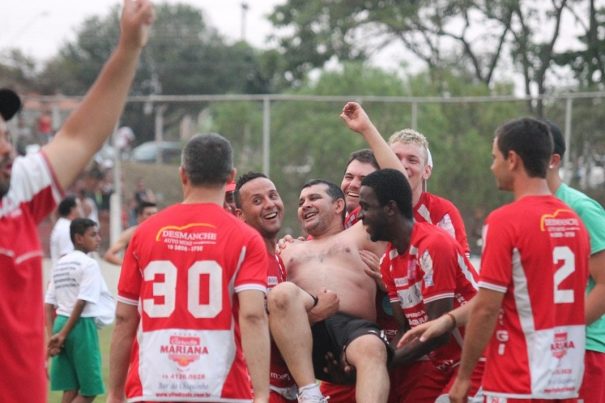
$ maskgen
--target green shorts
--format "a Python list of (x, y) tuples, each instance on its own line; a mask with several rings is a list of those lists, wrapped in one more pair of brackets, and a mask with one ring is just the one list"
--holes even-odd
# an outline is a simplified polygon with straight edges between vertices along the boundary
[[(52, 359), (50, 372), (51, 390), (58, 391), (77, 390), (81, 396), (95, 396), (103, 394), (105, 390), (102, 377), (101, 358), (97, 329), (94, 318), (81, 318), (77, 322), (65, 341), (61, 353)], [(57, 316), (53, 328), (53, 335), (62, 329), (68, 320), (66, 316)]]

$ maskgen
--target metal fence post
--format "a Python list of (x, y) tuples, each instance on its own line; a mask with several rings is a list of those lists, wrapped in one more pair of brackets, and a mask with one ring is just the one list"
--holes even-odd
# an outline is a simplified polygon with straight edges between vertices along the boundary
[(268, 176), (270, 176), (270, 126), (271, 122), (270, 115), (270, 100), (268, 96), (263, 97), (263, 144), (263, 173)]
[(417, 121), (418, 107), (418, 103), (416, 102), (412, 102), (411, 105), (411, 127), (412, 129), (417, 130)]

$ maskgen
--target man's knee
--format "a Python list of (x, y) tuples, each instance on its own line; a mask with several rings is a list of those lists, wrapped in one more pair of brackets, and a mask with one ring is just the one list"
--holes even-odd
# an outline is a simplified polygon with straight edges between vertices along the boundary
[(295, 283), (285, 281), (276, 286), (268, 293), (267, 302), (269, 313), (285, 312), (289, 311), (298, 304), (304, 304), (300, 297), (300, 289)]
[(345, 351), (345, 359), (352, 365), (358, 369), (365, 365), (371, 365), (380, 364), (386, 367), (388, 356), (387, 347), (382, 339), (377, 335), (371, 334), (367, 334), (356, 338), (350, 342)]

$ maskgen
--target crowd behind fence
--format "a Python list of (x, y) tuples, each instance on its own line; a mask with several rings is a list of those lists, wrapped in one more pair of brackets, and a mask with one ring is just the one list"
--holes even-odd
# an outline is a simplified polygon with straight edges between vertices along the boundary
[[(229, 138), (234, 146), (237, 170), (241, 174), (251, 170), (261, 171), (271, 176), (284, 200), (286, 208), (285, 232), (299, 233), (296, 212), (300, 187), (307, 179), (320, 177), (339, 183), (350, 152), (366, 146), (361, 138), (345, 128), (338, 116), (345, 102), (351, 100), (361, 102), (384, 137), (408, 126), (427, 135), (435, 164), (429, 184), (430, 191), (451, 199), (462, 212), (473, 251), (478, 254), (481, 225), (487, 213), (510, 197), (497, 191), (489, 169), (491, 161), (491, 146), (494, 130), (507, 120), (529, 115), (530, 105), (543, 102), (544, 116), (559, 125), (565, 135), (568, 147), (563, 166), (565, 180), (604, 204), (605, 197), (605, 92), (592, 93), (572, 93), (530, 98), (509, 96), (487, 97), (426, 97), (259, 95), (237, 95), (133, 96), (129, 100), (119, 125), (131, 128), (135, 135), (133, 142), (126, 144), (114, 135), (114, 148), (109, 145), (97, 157), (87, 176), (98, 179), (87, 184), (90, 192), (106, 195), (113, 193), (113, 203), (103, 205), (111, 210), (112, 236), (117, 235), (120, 226), (126, 225), (134, 183), (141, 178), (159, 195), (160, 206), (179, 201), (180, 191), (175, 165), (179, 161), (160, 152), (152, 161), (140, 159), (135, 148), (143, 142), (154, 141), (176, 146), (197, 132), (218, 132)], [(23, 153), (33, 150), (48, 141), (77, 102), (78, 98), (54, 97), (25, 97), (25, 106), (19, 117), (12, 122), (18, 150)]]

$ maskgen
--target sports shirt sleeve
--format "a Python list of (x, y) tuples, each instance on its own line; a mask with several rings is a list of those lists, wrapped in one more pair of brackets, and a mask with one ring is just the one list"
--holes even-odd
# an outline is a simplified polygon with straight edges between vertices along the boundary
[(505, 293), (512, 280), (512, 263), (514, 248), (511, 231), (512, 230), (505, 220), (493, 218), (493, 213), (487, 218), (483, 232), (484, 236), (484, 247), (481, 259), (481, 266), (479, 284), (479, 288), (486, 288), (498, 292)]
[(591, 255), (599, 252), (605, 250), (605, 211), (599, 203), (592, 199), (587, 198), (582, 200), (580, 206), (575, 210), (582, 220), (590, 236)]
[(424, 274), (422, 291), (424, 302), (427, 303), (446, 298), (454, 298), (454, 294), (456, 287), (456, 275), (458, 271), (457, 262), (457, 252), (456, 247), (451, 239), (444, 239), (437, 237), (432, 237), (425, 247), (419, 251), (418, 262)]
[(102, 287), (102, 280), (100, 277), (100, 269), (98, 264), (94, 259), (90, 259), (82, 268), (81, 278), (78, 296), (78, 299), (93, 303), (97, 303), (99, 301)]
[(27, 202), (27, 206), (32, 214), (36, 222), (40, 222), (52, 211), (63, 196), (63, 191), (55, 178), (54, 173), (44, 153), (41, 152), (24, 157), (18, 157), (13, 165), (11, 182), (20, 184), (17, 186), (11, 186), (8, 197), (17, 203)]
[(391, 256), (394, 249), (388, 249), (382, 257), (380, 264), (380, 268), (383, 282), (386, 288), (387, 293), (390, 302), (398, 303), (399, 299), (394, 281), (391, 272), (391, 263), (392, 265)]
[(120, 274), (118, 285), (117, 300), (123, 303), (136, 306), (138, 305), (142, 280), (142, 274), (138, 266), (138, 261), (135, 256), (135, 249), (139, 239), (138, 234), (136, 230), (125, 252)]
[(451, 204), (451, 208), (449, 210), (440, 221), (440, 222), (436, 225), (443, 228), (448, 226), (441, 222), (447, 219), (451, 222), (447, 224), (453, 228), (454, 232), (453, 236), (458, 242), (462, 247), (463, 251), (467, 254), (471, 253), (470, 252), (467, 236), (463, 219), (459, 211), (454, 204)]
[(48, 286), (45, 296), (44, 302), (48, 304), (57, 305), (55, 290), (54, 281), (51, 279)]
[(258, 290), (266, 293), (267, 285), (267, 280), (269, 263), (268, 256), (265, 246), (259, 234), (255, 232), (249, 239), (245, 246), (245, 250), (242, 251), (240, 265), (235, 281), (235, 285), (234, 289), (236, 293), (248, 290)]

